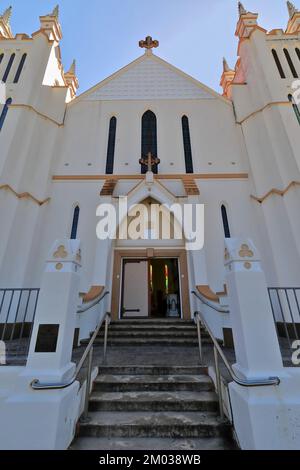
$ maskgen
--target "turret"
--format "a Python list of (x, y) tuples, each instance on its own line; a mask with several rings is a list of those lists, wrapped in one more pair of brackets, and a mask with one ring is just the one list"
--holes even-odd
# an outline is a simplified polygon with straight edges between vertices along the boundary
[(248, 38), (251, 33), (258, 25), (257, 22), (258, 14), (256, 13), (249, 12), (246, 10), (241, 2), (239, 2), (238, 5), (239, 21), (238, 21), (235, 34), (241, 39), (242, 38)]
[(59, 9), (58, 5), (57, 5), (52, 12), (44, 16), (40, 16), (40, 20), (41, 28), (47, 35), (50, 40), (54, 40), (58, 43), (62, 38), (62, 34), (61, 27), (59, 21)]

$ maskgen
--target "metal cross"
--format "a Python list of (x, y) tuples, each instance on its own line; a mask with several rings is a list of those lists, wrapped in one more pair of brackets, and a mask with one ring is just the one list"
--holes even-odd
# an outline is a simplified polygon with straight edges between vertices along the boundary
[(147, 36), (144, 40), (139, 41), (139, 47), (144, 48), (150, 50), (148, 49), (157, 48), (159, 45), (159, 41), (155, 40), (153, 40), (151, 36)]
[(142, 165), (146, 165), (147, 167), (147, 171), (151, 172), (152, 170), (153, 165), (156, 165), (160, 163), (160, 159), (157, 158), (153, 156), (152, 155), (150, 151), (147, 156), (148, 157), (142, 157), (139, 161), (140, 164)]

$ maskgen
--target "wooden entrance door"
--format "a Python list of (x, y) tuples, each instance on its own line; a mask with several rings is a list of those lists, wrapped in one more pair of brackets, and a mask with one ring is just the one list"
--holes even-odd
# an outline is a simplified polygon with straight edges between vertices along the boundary
[(148, 283), (149, 285), (148, 276), (148, 260), (123, 260), (123, 278), (121, 318), (144, 317), (148, 317)]

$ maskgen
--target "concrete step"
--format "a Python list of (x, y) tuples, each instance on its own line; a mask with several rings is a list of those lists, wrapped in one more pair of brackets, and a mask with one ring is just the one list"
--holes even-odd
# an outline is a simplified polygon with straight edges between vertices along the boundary
[(99, 366), (99, 375), (160, 375), (200, 375), (202, 374), (207, 375), (208, 372), (207, 367), (203, 366), (158, 366), (153, 366), (151, 365), (147, 366), (141, 365), (119, 366)]
[[(198, 339), (189, 338), (159, 337), (161, 338), (153, 337), (137, 338), (135, 337), (131, 338), (109, 337), (107, 342), (108, 346), (149, 346), (153, 345), (158, 346), (190, 347), (194, 347), (198, 345)], [(103, 338), (99, 337), (94, 341), (95, 346), (103, 344)], [(208, 338), (203, 338), (202, 344), (210, 344), (211, 340)], [(83, 340), (80, 344), (84, 345), (88, 344), (89, 340)]]
[(176, 330), (183, 331), (196, 331), (196, 327), (195, 324), (171, 324), (169, 325), (164, 323), (159, 325), (155, 324), (126, 324), (120, 323), (116, 324), (112, 322), (109, 326), (109, 331), (133, 331), (137, 330), (140, 331), (147, 330), (151, 329), (151, 331), (178, 331)]
[(149, 391), (213, 391), (213, 385), (210, 377), (203, 375), (196, 376), (190, 375), (165, 375), (161, 376), (149, 375), (111, 375), (99, 375), (94, 382), (94, 391), (109, 392)]
[(208, 392), (204, 391), (200, 392), (160, 392), (151, 391), (138, 393), (136, 392), (121, 392), (105, 393), (95, 392), (91, 394), (89, 409), (91, 411), (177, 411), (218, 411), (218, 400), (217, 395), (213, 392)]
[[(117, 337), (124, 338), (128, 337), (137, 338), (158, 338), (162, 337), (167, 338), (197, 338), (197, 330), (185, 331), (178, 330), (174, 331), (161, 331), (149, 329), (147, 330), (126, 330), (116, 331), (110, 329), (108, 334), (108, 338), (113, 338)], [(97, 337), (101, 337), (104, 335), (104, 331), (101, 331)]]
[(226, 422), (218, 417), (217, 413), (211, 412), (154, 412), (150, 413), (140, 412), (93, 412), (89, 414), (90, 422), (80, 424), (80, 436), (103, 437), (139, 437), (137, 438), (146, 437), (188, 438), (208, 437), (216, 437), (228, 435), (230, 429)]
[(124, 319), (116, 321), (112, 321), (110, 325), (120, 325), (118, 324), (127, 325), (145, 325), (149, 324), (150, 325), (191, 325), (195, 326), (195, 322), (193, 320), (189, 320), (161, 318), (142, 318), (140, 319)]
[(236, 448), (232, 441), (223, 437), (177, 438), (178, 439), (170, 438), (117, 438), (95, 437), (78, 437), (72, 444), (70, 448), (72, 450), (105, 450), (110, 451), (116, 450), (120, 451), (127, 450), (140, 450), (144, 451), (149, 450), (155, 451), (166, 450), (173, 451), (180, 450), (185, 451), (214, 450), (235, 450)]

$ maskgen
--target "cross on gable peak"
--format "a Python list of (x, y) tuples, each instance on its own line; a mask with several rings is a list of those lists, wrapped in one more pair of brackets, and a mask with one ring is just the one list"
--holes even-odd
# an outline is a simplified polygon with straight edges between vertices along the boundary
[(144, 40), (139, 41), (139, 47), (144, 48), (147, 50), (154, 49), (152, 48), (157, 48), (159, 45), (159, 41), (157, 40), (153, 40), (151, 36), (147, 36)]

